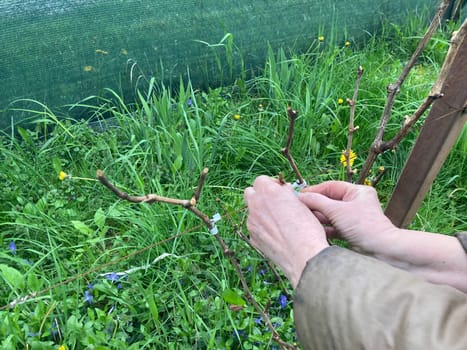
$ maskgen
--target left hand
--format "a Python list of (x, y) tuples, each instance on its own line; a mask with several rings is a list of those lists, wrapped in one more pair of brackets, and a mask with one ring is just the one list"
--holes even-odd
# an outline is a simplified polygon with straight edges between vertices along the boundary
[(291, 186), (280, 184), (278, 180), (265, 176), (260, 176), (254, 182), (253, 186), (246, 189), (244, 195), (249, 211), (247, 226), (250, 233), (251, 243), (282, 269), (294, 288), (296, 288), (307, 261), (329, 246), (326, 239), (326, 235), (323, 227), (307, 206), (298, 199)]

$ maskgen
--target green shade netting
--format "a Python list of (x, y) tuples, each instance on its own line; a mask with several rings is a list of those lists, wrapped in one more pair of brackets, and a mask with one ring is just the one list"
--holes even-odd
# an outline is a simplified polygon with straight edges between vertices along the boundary
[(325, 36), (325, 43), (333, 37), (336, 44), (361, 37), (380, 28), (383, 19), (402, 24), (410, 12), (418, 11), (423, 6), (429, 6), (434, 13), (438, 0), (382, 0), (378, 1), (358, 0), (244, 0), (230, 1), (208, 0), (165, 1), (143, 0), (2, 0), (0, 4), (0, 74), (2, 85), (0, 93), (0, 126), (8, 125), (13, 118), (21, 118), (12, 110), (27, 104), (23, 101), (11, 103), (18, 99), (35, 99), (53, 108), (76, 102), (88, 96), (100, 94), (103, 88), (110, 88), (127, 98), (152, 75), (159, 81), (178, 83), (180, 77), (190, 77), (194, 85), (204, 87), (232, 81), (242, 68), (249, 70), (264, 66), (269, 44), (274, 49), (281, 47), (299, 52), (307, 49), (321, 35)]

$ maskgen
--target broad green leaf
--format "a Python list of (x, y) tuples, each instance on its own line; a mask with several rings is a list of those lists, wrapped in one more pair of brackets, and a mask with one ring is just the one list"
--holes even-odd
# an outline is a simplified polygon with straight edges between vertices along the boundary
[(101, 229), (103, 228), (105, 224), (106, 216), (103, 209), (101, 208), (100, 208), (95, 212), (94, 217), (94, 221), (99, 229)]
[(173, 164), (174, 171), (178, 171), (181, 167), (183, 163), (183, 157), (180, 155), (178, 155), (175, 160)]
[(54, 158), (53, 156), (52, 162), (53, 168), (56, 174), (59, 174), (62, 169), (61, 162), (59, 158), (55, 156)]
[(37, 291), (41, 289), (42, 287), (42, 280), (41, 280), (37, 277), (35, 273), (29, 273), (27, 279), (27, 285), (29, 289), (33, 291)]
[(226, 303), (233, 305), (239, 305), (244, 306), (246, 303), (246, 301), (234, 291), (230, 289), (226, 289), (223, 293), (223, 298)]
[(17, 270), (16, 269), (4, 264), (0, 264), (0, 271), (1, 275), (8, 283), (14, 287), (19, 289), (23, 289), (25, 283), (23, 274)]
[(81, 233), (88, 235), (91, 235), (94, 231), (84, 223), (80, 221), (71, 221), (71, 222), (75, 228), (76, 229)]

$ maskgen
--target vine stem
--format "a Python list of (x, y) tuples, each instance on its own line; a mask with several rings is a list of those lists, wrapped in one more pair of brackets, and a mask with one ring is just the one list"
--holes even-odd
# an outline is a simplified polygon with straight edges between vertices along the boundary
[(289, 119), (289, 124), (288, 135), (286, 145), (280, 152), (285, 156), (292, 168), (297, 178), (297, 184), (300, 185), (306, 183), (300, 172), (290, 152), (291, 147), (293, 139), (293, 137), (295, 122), (298, 116), (298, 111), (294, 110), (290, 107), (288, 107), (287, 112)]
[(389, 149), (388, 145), (395, 149), (402, 138), (400, 136), (404, 136), (415, 122), (428, 108), (434, 100), (441, 96), (431, 94), (414, 115), (418, 115), (418, 118), (409, 123), (404, 123), (402, 127), (403, 131), (396, 140), (392, 142), (386, 143), (383, 141), (384, 133), (390, 118), (392, 109), (394, 105), (396, 96), (409, 73), (411, 71), (420, 55), (433, 35), (438, 26), (442, 23), (443, 16), (449, 5), (450, 0), (442, 0), (432, 20), (428, 29), (397, 80), (393, 83), (387, 86), (387, 99), (379, 124), (375, 138), (371, 146), (367, 157), (360, 173), (357, 183), (362, 184), (368, 176), (373, 165), (376, 160), (378, 155)]
[(355, 114), (355, 108), (358, 95), (359, 88), (362, 76), (364, 71), (362, 67), (363, 66), (359, 66), (357, 70), (355, 85), (354, 92), (352, 99), (347, 99), (347, 103), (350, 105), (349, 120), (348, 137), (347, 146), (344, 154), (346, 161), (347, 182), (352, 182), (352, 178), (354, 174), (350, 160), (353, 139), (353, 135), (356, 130), (358, 130), (358, 126), (356, 127), (354, 126)]

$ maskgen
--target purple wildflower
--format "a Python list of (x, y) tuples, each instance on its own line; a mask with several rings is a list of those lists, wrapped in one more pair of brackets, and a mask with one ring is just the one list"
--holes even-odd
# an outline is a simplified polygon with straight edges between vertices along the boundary
[(9, 249), (12, 253), (12, 254), (16, 255), (17, 248), (15, 242), (13, 241), (11, 241), (9, 245)]
[(273, 322), (272, 325), (276, 330), (278, 328), (281, 327), (282, 324), (279, 322)]
[(239, 330), (234, 330), (232, 333), (233, 336), (236, 340), (241, 341), (243, 339), (248, 338), (248, 335), (245, 330), (241, 329), (237, 329)]
[(284, 295), (282, 293), (279, 297), (279, 300), (280, 308), (284, 309), (287, 305), (287, 297)]
[(93, 295), (92, 291), (88, 290), (87, 289), (84, 293), (84, 297), (85, 301), (89, 303), (90, 304), (92, 304), (94, 298)]
[(113, 272), (109, 273), (108, 272), (105, 276), (109, 281), (113, 282), (117, 282), (119, 279), (119, 277), (117, 273)]
[(56, 319), (55, 318), (51, 326), (50, 331), (52, 337), (57, 337), (55, 336), (59, 335), (59, 327)]

